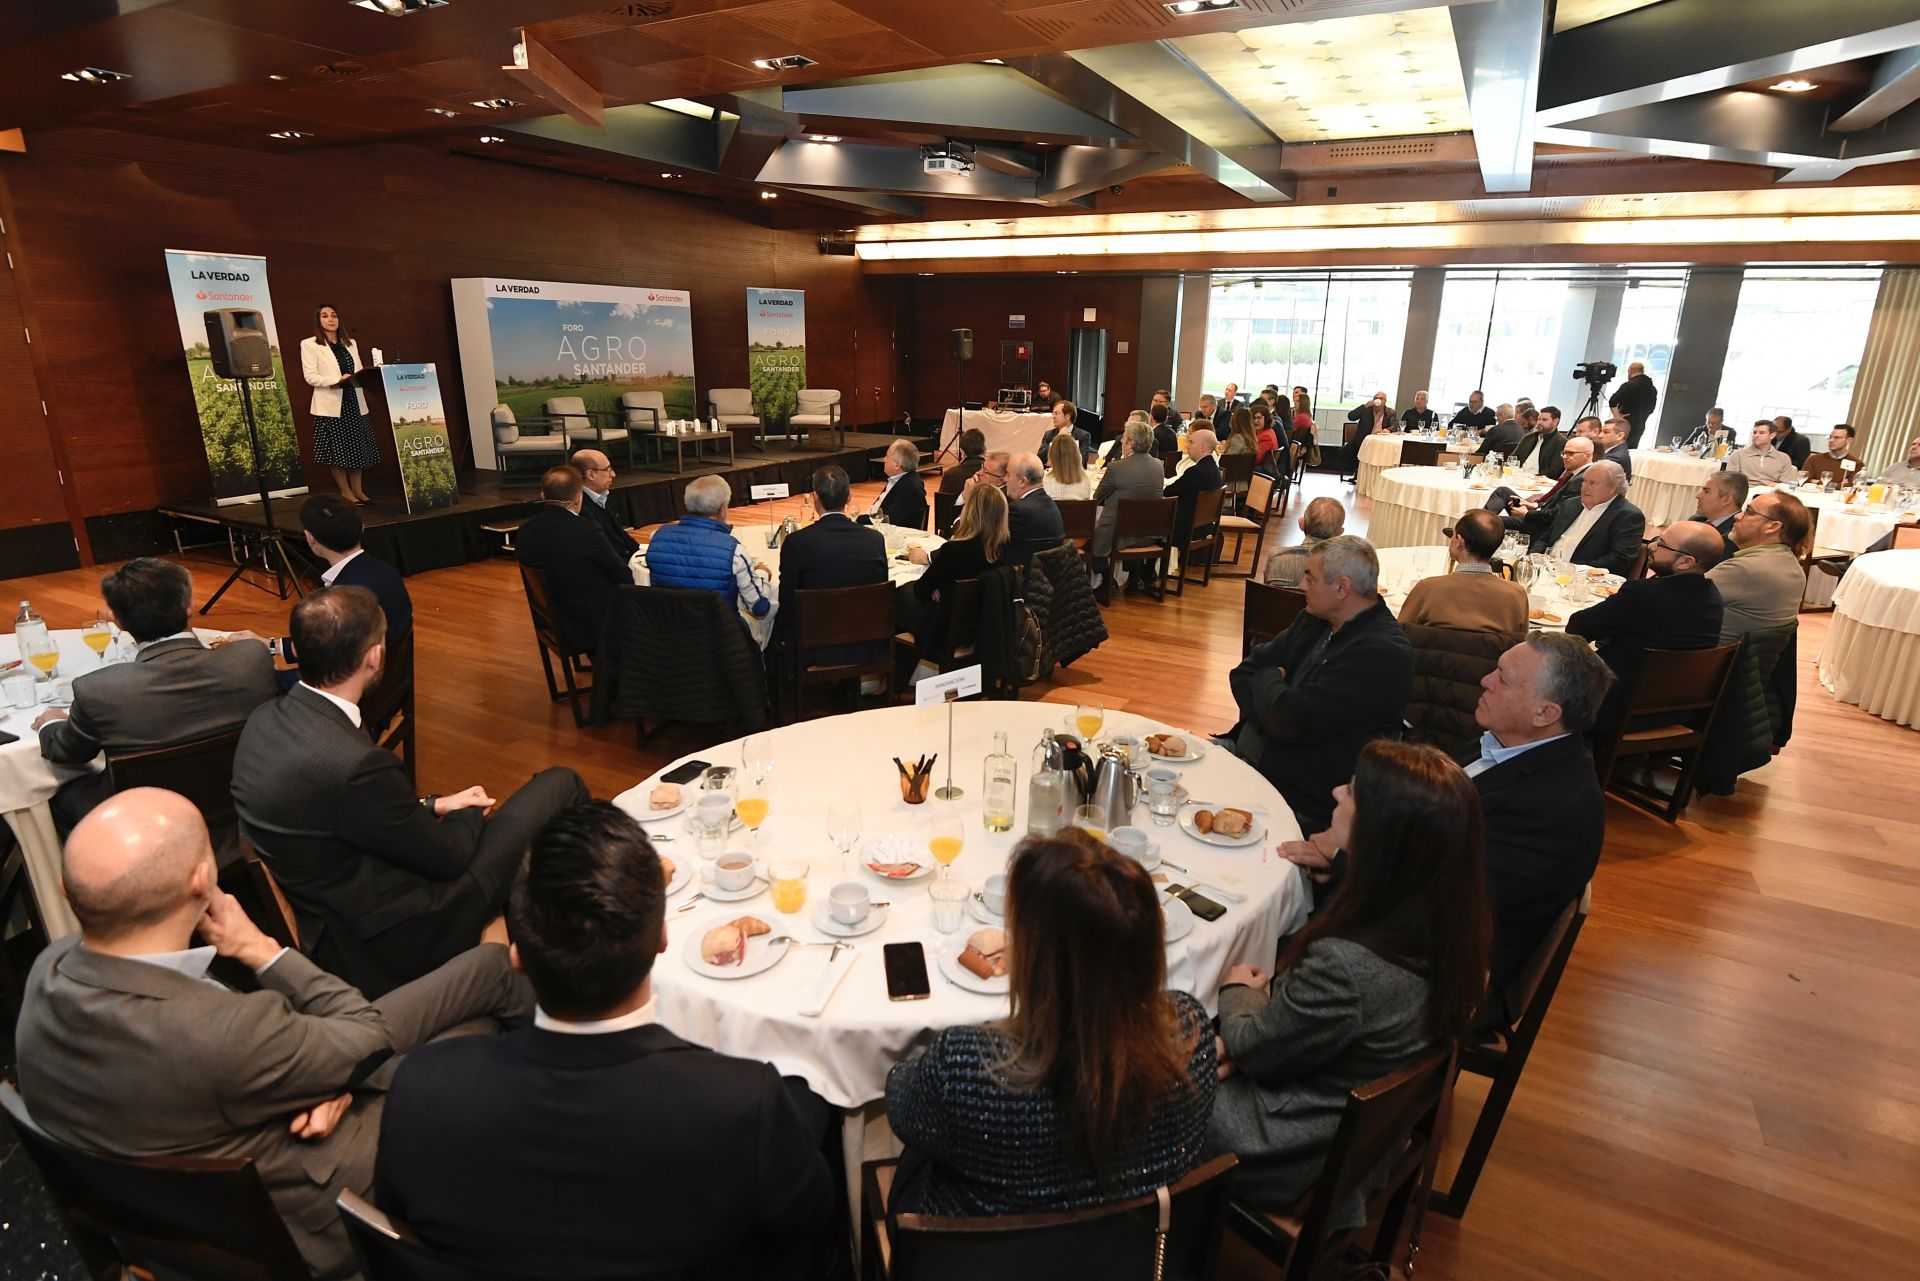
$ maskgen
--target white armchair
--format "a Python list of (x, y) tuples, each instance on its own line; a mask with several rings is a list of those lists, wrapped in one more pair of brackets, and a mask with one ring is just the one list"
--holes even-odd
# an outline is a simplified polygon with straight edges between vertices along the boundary
[(667, 419), (663, 393), (656, 391), (623, 393), (620, 400), (624, 426), (629, 429), (644, 431), (659, 431)]
[(826, 428), (834, 449), (840, 448), (844, 441), (844, 432), (841, 423), (843, 405), (841, 391), (834, 389), (801, 388), (797, 393), (798, 407), (788, 421), (793, 427), (806, 429), (809, 435), (813, 428)]
[(563, 461), (571, 450), (564, 435), (522, 430), (512, 409), (503, 404), (495, 407), (491, 414), (493, 445), (497, 469), (504, 481), (508, 476), (511, 462), (520, 458), (534, 458), (543, 469), (556, 461)]
[(746, 429), (749, 437), (759, 437), (755, 447), (764, 448), (765, 431), (763, 421), (754, 411), (751, 391), (747, 388), (712, 388), (709, 392), (709, 404), (710, 416), (717, 419), (722, 429), (734, 431), (737, 437), (740, 433), (738, 429)]
[(587, 410), (582, 397), (556, 397), (544, 401), (544, 413), (573, 450), (589, 446), (605, 450), (605, 445), (625, 442), (626, 463), (632, 464), (631, 436), (625, 428), (604, 426)]

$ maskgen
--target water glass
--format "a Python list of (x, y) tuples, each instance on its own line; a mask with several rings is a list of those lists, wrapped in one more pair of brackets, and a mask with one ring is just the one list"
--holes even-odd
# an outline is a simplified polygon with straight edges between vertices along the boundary
[(6, 704), (15, 709), (31, 709), (37, 702), (36, 680), (32, 672), (24, 667), (0, 680), (0, 692), (4, 692)]
[(955, 878), (933, 880), (928, 888), (933, 923), (936, 930), (944, 934), (950, 934), (960, 928), (964, 920), (966, 904), (971, 891), (968, 882)]
[(1180, 805), (1175, 783), (1154, 781), (1148, 784), (1148, 808), (1154, 823), (1160, 826), (1169, 826), (1174, 824)]

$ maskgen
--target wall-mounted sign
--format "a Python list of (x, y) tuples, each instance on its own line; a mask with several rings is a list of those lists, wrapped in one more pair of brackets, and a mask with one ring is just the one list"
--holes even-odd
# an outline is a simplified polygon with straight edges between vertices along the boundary
[(1026, 316), (1023, 314), (1010, 314), (1008, 317), (1008, 327), (1011, 329), (1024, 329), (1026, 322)]

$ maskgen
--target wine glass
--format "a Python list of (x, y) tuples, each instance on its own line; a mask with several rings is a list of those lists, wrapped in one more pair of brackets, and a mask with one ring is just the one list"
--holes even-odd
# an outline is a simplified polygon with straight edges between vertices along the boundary
[(858, 803), (851, 801), (835, 801), (829, 805), (826, 818), (828, 835), (841, 854), (843, 875), (849, 878), (853, 875), (852, 851), (860, 839), (863, 831), (863, 813)]
[(57, 643), (51, 635), (30, 636), (21, 646), (22, 657), (41, 673), (43, 679), (52, 679), (58, 676), (59, 651)]
[(749, 781), (764, 777), (772, 767), (771, 735), (767, 733), (756, 733), (743, 737), (741, 753), (743, 780)]
[(775, 782), (770, 762), (758, 775), (750, 770), (741, 783), (739, 797), (735, 803), (735, 812), (752, 833), (751, 839), (756, 848), (762, 847), (762, 827), (770, 813)]
[(940, 807), (930, 818), (929, 850), (941, 867), (940, 879), (949, 879), (950, 866), (960, 854), (964, 846), (966, 830), (957, 806), (949, 804)]
[(95, 620), (85, 625), (82, 630), (82, 640), (97, 656), (101, 665), (105, 665), (105, 654), (112, 642), (112, 626), (110, 620), (97, 616)]
[(1090, 743), (1099, 733), (1104, 723), (1105, 710), (1103, 703), (1096, 699), (1088, 698), (1076, 703), (1074, 714), (1075, 727), (1083, 743)]

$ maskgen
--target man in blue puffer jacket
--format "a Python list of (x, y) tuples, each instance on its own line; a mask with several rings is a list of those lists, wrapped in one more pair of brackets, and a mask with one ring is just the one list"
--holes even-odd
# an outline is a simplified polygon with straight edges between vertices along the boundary
[(731, 494), (728, 483), (720, 476), (700, 477), (689, 484), (683, 498), (688, 515), (656, 531), (647, 550), (647, 565), (651, 583), (655, 586), (704, 589), (720, 592), (752, 617), (763, 618), (774, 608), (770, 590), (771, 574), (766, 564), (750, 562), (743, 546), (733, 535), (725, 517)]

